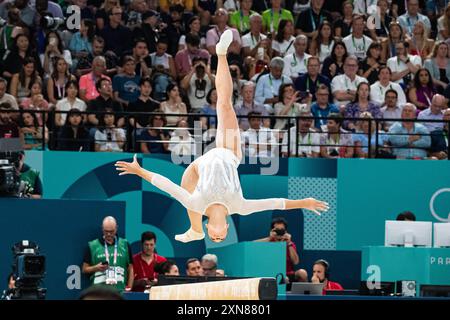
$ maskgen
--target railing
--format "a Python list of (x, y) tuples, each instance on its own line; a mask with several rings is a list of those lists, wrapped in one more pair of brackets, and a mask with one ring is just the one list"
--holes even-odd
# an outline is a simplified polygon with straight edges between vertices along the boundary
[[(114, 112), (115, 120), (124, 118), (125, 125), (121, 128), (126, 132), (122, 151), (133, 152), (140, 152), (140, 143), (144, 142), (158, 144), (192, 144), (201, 145), (203, 150), (212, 141), (204, 140), (205, 132), (209, 132), (214, 128), (211, 124), (213, 118), (217, 121), (217, 116), (198, 114), (199, 113), (177, 114)], [(306, 155), (300, 150), (305, 147), (333, 148), (337, 149), (346, 148), (357, 148), (354, 143), (347, 145), (340, 143), (341, 138), (335, 143), (313, 143), (314, 140), (328, 134), (327, 132), (308, 132), (309, 135), (317, 135), (315, 139), (310, 139), (305, 143), (300, 143), (298, 138), (303, 133), (298, 124), (302, 120), (312, 120), (311, 128), (314, 128), (314, 120), (327, 120), (327, 117), (300, 117), (278, 116), (265, 116), (255, 115), (251, 118), (270, 119), (272, 126), (277, 119), (287, 120), (287, 129), (270, 129), (267, 133), (276, 136), (270, 143), (266, 141), (254, 143), (243, 144), (244, 150), (252, 146), (269, 148), (275, 156), (282, 155), (300, 157)], [(403, 122), (430, 123), (440, 123), (450, 128), (450, 121), (430, 120), (373, 119), (361, 118), (342, 118), (342, 122), (347, 121), (362, 123), (368, 123), (368, 131), (365, 139), (367, 143), (358, 147), (367, 149), (367, 158), (382, 157), (394, 157), (395, 150), (407, 149), (412, 150), (425, 148), (412, 145), (402, 146), (387, 144), (382, 144), (380, 137), (400, 136), (425, 136), (430, 137), (437, 134), (445, 141), (446, 150), (441, 150), (446, 153), (446, 159), (449, 159), (450, 151), (450, 131), (435, 132), (430, 134), (419, 134), (413, 133), (397, 134), (381, 131), (385, 123)], [(45, 133), (48, 129), (49, 137), (48, 146), (50, 150), (61, 150), (61, 142), (74, 139), (62, 139), (59, 135), (63, 127), (56, 126), (55, 117), (57, 113), (69, 115), (72, 111), (5, 110), (1, 110), (0, 113), (8, 113), (12, 119), (18, 119), (24, 113), (40, 114), (40, 118), (44, 120), (40, 126), (42, 131), (41, 149), (46, 150)], [(137, 120), (132, 126), (129, 120), (133, 118), (154, 115), (162, 115), (166, 117), (188, 117), (188, 128), (174, 127), (155, 127), (149, 126), (142, 128), (137, 127)], [(175, 131), (188, 131), (187, 141), (171, 141), (167, 139), (159, 139), (145, 140), (140, 137), (140, 133), (146, 129), (152, 129), (169, 134)], [(95, 139), (95, 132), (102, 127), (86, 125), (89, 130), (89, 136), (75, 140), (90, 146), (88, 150), (95, 151), (94, 143), (112, 143), (117, 141), (109, 137), (105, 139)], [(365, 133), (348, 131), (339, 133), (339, 137), (347, 135), (361, 135)], [(81, 115), (94, 114), (101, 116), (112, 112), (81, 112)], [(207, 118), (206, 123), (196, 122), (201, 118)], [(237, 116), (238, 120), (249, 118), (246, 116)], [(293, 138), (292, 128), (291, 124), (296, 124)], [(339, 154), (326, 157), (343, 157)], [(77, 151), (86, 151), (84, 147)], [(375, 136), (375, 143), (371, 142)], [(0, 129), (6, 125), (0, 125)], [(292, 151), (292, 145), (296, 149)], [(118, 127), (111, 127), (112, 130)]]

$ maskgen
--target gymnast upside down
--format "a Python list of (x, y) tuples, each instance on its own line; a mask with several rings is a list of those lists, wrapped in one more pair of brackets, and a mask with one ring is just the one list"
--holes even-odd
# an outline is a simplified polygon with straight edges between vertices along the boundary
[(320, 215), (320, 211), (328, 211), (328, 203), (311, 198), (296, 200), (277, 198), (250, 200), (244, 200), (237, 170), (242, 157), (240, 134), (238, 123), (231, 100), (233, 87), (226, 56), (228, 47), (232, 41), (232, 33), (229, 29), (222, 34), (219, 42), (216, 46), (216, 52), (218, 56), (218, 65), (216, 77), (217, 103), (217, 124), (216, 147), (195, 160), (184, 172), (181, 183), (181, 187), (161, 175), (141, 168), (135, 154), (133, 163), (117, 161), (115, 165), (120, 175), (135, 174), (148, 181), (180, 202), (187, 210), (191, 226), (184, 234), (176, 235), (175, 239), (182, 242), (187, 242), (203, 239), (205, 235), (202, 226), (202, 214), (209, 219), (206, 226), (210, 239), (215, 242), (223, 241), (226, 237), (228, 231), (227, 216), (233, 214), (248, 215), (255, 212), (270, 210), (308, 209)]

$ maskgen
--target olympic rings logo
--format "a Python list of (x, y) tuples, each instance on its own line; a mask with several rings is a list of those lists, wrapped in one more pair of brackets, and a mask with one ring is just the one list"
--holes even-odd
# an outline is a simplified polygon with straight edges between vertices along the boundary
[(437, 197), (443, 193), (449, 192), (450, 194), (450, 188), (442, 188), (435, 192), (431, 198), (430, 201), (429, 205), (431, 213), (436, 219), (442, 222), (450, 222), (450, 212), (447, 217), (448, 218), (443, 218), (439, 216), (436, 212), (434, 208), (434, 203)]

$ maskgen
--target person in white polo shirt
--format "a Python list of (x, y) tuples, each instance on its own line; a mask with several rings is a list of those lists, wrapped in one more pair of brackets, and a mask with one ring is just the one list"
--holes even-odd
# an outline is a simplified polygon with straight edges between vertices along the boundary
[(305, 53), (308, 45), (308, 38), (304, 35), (298, 35), (295, 40), (294, 44), (295, 52), (287, 55), (283, 58), (284, 62), (283, 74), (286, 76), (291, 77), (292, 80), (294, 80), (302, 73), (307, 73), (307, 60), (311, 55)]
[(354, 100), (356, 95), (356, 90), (359, 84), (363, 82), (368, 82), (366, 79), (357, 75), (358, 65), (358, 59), (354, 56), (348, 56), (345, 61), (344, 66), (344, 74), (342, 75), (335, 76), (332, 81), (331, 84), (332, 93), (334, 97), (334, 103), (338, 105), (345, 105)]
[(271, 49), (270, 43), (268, 40), (266, 35), (262, 33), (262, 19), (261, 15), (257, 13), (253, 13), (250, 17), (250, 31), (241, 37), (242, 43), (243, 57), (250, 56), (257, 58), (258, 51), (263, 50), (266, 52)]
[(422, 64), (422, 60), (420, 56), (412, 56), (407, 53), (407, 49), (408, 45), (407, 42), (400, 42), (395, 45), (397, 55), (387, 60), (387, 65), (392, 72), (391, 80), (405, 87), (413, 77), (416, 72), (420, 69)]
[(386, 93), (389, 89), (397, 91), (397, 105), (401, 107), (406, 103), (406, 97), (404, 92), (401, 86), (397, 83), (390, 81), (392, 72), (388, 66), (384, 66), (380, 68), (378, 77), (379, 81), (375, 82), (370, 88), (370, 100), (375, 103), (381, 106), (385, 104), (385, 97)]
[(352, 29), (352, 33), (343, 39), (343, 41), (345, 44), (349, 55), (355, 55), (360, 61), (366, 58), (367, 49), (368, 49), (373, 40), (363, 34), (365, 26), (365, 21), (363, 15), (353, 14)]

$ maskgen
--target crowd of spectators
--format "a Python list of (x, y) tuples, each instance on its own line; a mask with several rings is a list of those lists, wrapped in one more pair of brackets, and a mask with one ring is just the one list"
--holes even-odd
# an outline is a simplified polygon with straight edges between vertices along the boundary
[[(228, 58), (234, 89), (232, 98), (241, 126), (245, 155), (258, 157), (287, 156), (312, 157), (371, 157), (447, 159), (450, 88), (450, 4), (446, 1), (417, 0), (337, 1), (310, 0), (70, 0), (2, 0), (0, 7), (0, 138), (21, 138), (25, 149), (86, 151), (196, 154), (195, 140), (199, 138), (206, 144), (214, 139), (217, 94), (214, 87), (217, 62), (215, 44), (226, 29), (233, 31), (233, 41), (229, 49)], [(81, 15), (80, 24), (74, 28), (70, 23), (70, 5), (79, 6)], [(194, 134), (194, 120), (201, 120), (202, 135)], [(379, 17), (373, 19), (378, 7)]]

